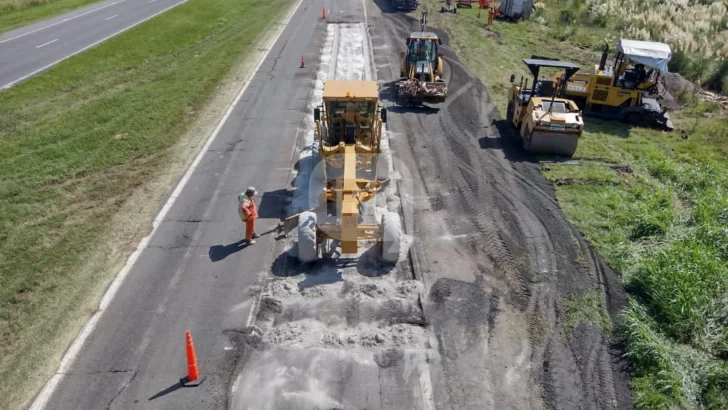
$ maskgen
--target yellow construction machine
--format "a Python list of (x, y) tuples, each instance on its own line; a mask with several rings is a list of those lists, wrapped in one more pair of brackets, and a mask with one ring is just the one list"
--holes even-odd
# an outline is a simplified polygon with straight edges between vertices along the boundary
[[(670, 117), (658, 102), (657, 84), (661, 72), (667, 72), (667, 64), (671, 57), (671, 49), (667, 44), (661, 43), (621, 39), (618, 44), (617, 54), (613, 66), (606, 65), (609, 50), (608, 45), (603, 53), (599, 64), (595, 66), (594, 73), (578, 72), (568, 79), (563, 96), (573, 99), (583, 110), (585, 115), (612, 120), (619, 120), (629, 123), (670, 131), (674, 129)], [(561, 72), (553, 76), (554, 82), (564, 77)]]
[(523, 60), (535, 78), (530, 89), (528, 85), (528, 79), (521, 78), (519, 84), (514, 83), (515, 75), (511, 75), (510, 81), (512, 85), (509, 91), (506, 121), (517, 129), (524, 148), (529, 152), (539, 154), (553, 154), (571, 157), (576, 150), (579, 140), (584, 128), (583, 120), (578, 106), (571, 100), (557, 97), (561, 90), (561, 82), (555, 82), (545, 78), (539, 79), (540, 68), (546, 67), (563, 69), (566, 81), (580, 68), (571, 63), (550, 59), (542, 59), (532, 58)]
[(407, 50), (401, 52), (401, 63), (400, 78), (397, 89), (399, 100), (410, 104), (429, 103), (440, 103), (446, 101), (447, 85), (442, 78), (444, 71), (443, 54), (438, 51), (441, 41), (436, 33), (425, 31), (427, 22), (427, 12), (424, 10), (420, 21), (421, 31), (413, 32), (406, 40)]
[(315, 208), (297, 215), (298, 241), (298, 257), (303, 263), (318, 260), (324, 241), (330, 240), (328, 245), (339, 243), (342, 254), (357, 254), (359, 240), (374, 240), (382, 243), (382, 259), (388, 262), (396, 262), (399, 256), (402, 238), (401, 216), (395, 212), (384, 213), (380, 223), (361, 224), (363, 203), (372, 199), (381, 189), (388, 177), (389, 163), (389, 152), (382, 153), (382, 123), (386, 121), (386, 108), (379, 108), (377, 81), (336, 81), (328, 80), (324, 84), (322, 105), (314, 109), (318, 147), (321, 160), (314, 170), (309, 192), (314, 199)]

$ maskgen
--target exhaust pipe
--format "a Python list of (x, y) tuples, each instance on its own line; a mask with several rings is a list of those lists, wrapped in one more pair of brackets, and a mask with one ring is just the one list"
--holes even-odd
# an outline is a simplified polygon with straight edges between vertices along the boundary
[(609, 47), (610, 46), (606, 45), (600, 61), (599, 67), (599, 71), (603, 71), (605, 68), (606, 63), (608, 56)]

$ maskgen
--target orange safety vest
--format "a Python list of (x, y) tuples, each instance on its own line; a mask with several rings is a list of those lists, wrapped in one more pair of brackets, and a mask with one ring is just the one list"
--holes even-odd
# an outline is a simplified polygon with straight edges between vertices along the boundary
[(242, 221), (245, 222), (251, 219), (255, 219), (258, 217), (257, 208), (255, 202), (249, 198), (245, 195), (241, 195), (239, 199), (239, 214)]

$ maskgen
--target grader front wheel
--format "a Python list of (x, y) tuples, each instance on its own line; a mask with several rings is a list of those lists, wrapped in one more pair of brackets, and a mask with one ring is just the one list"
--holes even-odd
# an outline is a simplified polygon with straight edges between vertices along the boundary
[(298, 257), (300, 261), (304, 263), (314, 261), (318, 259), (318, 252), (316, 240), (316, 229), (317, 217), (314, 212), (304, 212), (300, 214), (298, 224)]

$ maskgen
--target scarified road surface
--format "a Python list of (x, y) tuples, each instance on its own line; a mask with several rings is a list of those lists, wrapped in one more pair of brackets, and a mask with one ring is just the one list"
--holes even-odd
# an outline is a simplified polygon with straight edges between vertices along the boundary
[[(590, 409), (631, 408), (631, 399), (618, 352), (611, 352), (610, 343), (597, 326), (581, 325), (569, 336), (561, 304), (566, 297), (593, 290), (605, 295), (605, 306), (614, 312), (625, 302), (618, 278), (595, 258), (577, 231), (565, 221), (551, 189), (539, 172), (538, 163), (509, 142), (507, 128), (500, 126), (499, 117), (482, 83), (467, 71), (452, 52), (444, 47), (448, 101), (437, 108), (410, 110), (394, 105), (389, 126), (397, 135), (390, 143), (394, 152), (413, 172), (414, 197), (410, 198), (414, 206), (414, 253), (419, 262), (427, 296), (423, 310), (437, 337), (442, 366), (433, 366), (432, 373), (437, 408)], [(397, 79), (399, 75), (399, 51), (404, 49), (404, 38), (419, 27), (416, 19), (391, 11), (386, 1), (378, 0), (369, 12), (379, 78)], [(392, 101), (395, 95), (390, 82), (383, 97)]]
[[(444, 47), (449, 95), (447, 103), (414, 111), (394, 104), (393, 82), (399, 77), (399, 54), (408, 33), (418, 29), (417, 21), (404, 14), (392, 12), (384, 0), (303, 1), (212, 145), (77, 356), (55, 379), (57, 383), (46, 409), (127, 408), (262, 409), (630, 409), (631, 401), (619, 352), (597, 326), (583, 324), (569, 331), (561, 305), (566, 297), (597, 290), (611, 313), (624, 305), (624, 294), (614, 273), (600, 263), (575, 229), (566, 222), (535, 160), (511, 144), (483, 85)], [(263, 236), (254, 247), (241, 247), (242, 228), (234, 208), (238, 193), (253, 184), (262, 192), (260, 233), (273, 229), (279, 218), (309, 208), (312, 169), (318, 163), (311, 110), (320, 103), (325, 79), (378, 80), (389, 112), (384, 147), (393, 156), (392, 177), (384, 192), (363, 207), (363, 217), (376, 222), (386, 210), (403, 212), (407, 236), (400, 263), (388, 264), (379, 261), (380, 245), (363, 242), (358, 257), (340, 257), (331, 252), (321, 261), (302, 266), (296, 259), (296, 237)], [(185, 375), (184, 329), (191, 329), (204, 382), (197, 388), (182, 388), (177, 381)], [(297, 68), (302, 53), (306, 59), (306, 68)], [(322, 5), (327, 8), (327, 21), (320, 19)]]

